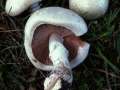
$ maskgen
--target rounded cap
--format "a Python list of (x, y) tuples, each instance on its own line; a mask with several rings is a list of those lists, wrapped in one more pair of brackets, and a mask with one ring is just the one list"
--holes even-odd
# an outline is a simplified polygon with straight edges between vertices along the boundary
[(58, 26), (62, 26), (66, 28), (71, 30), (76, 36), (80, 36), (86, 33), (87, 31), (87, 26), (83, 18), (78, 15), (72, 11), (64, 8), (56, 7), (46, 7), (48, 8), (43, 8), (39, 10), (32, 14), (27, 23), (25, 27), (26, 31), (27, 30), (26, 32), (30, 30), (30, 32), (34, 30), (39, 26), (43, 24), (50, 24)]
[(31, 5), (37, 2), (42, 1), (40, 0), (7, 0), (6, 3), (5, 9), (7, 14), (11, 15), (9, 16), (14, 16), (18, 15), (24, 11)]
[(74, 10), (75, 11), (87, 19), (95, 19), (100, 17), (104, 15), (107, 10), (109, 2), (109, 0), (69, 0), (69, 5), (70, 9)]
[[(24, 43), (26, 52), (30, 60), (36, 68), (44, 70), (52, 70), (53, 68), (52, 64), (46, 64), (42, 63), (37, 59), (40, 57), (36, 58), (36, 55), (38, 56), (42, 55), (42, 58), (45, 54), (43, 53), (48, 52), (48, 41), (50, 36), (53, 32), (58, 34), (62, 36), (65, 40), (65, 37), (73, 35), (75, 37), (80, 36), (87, 32), (87, 26), (84, 20), (78, 15), (70, 10), (58, 7), (47, 7), (49, 8), (44, 8), (39, 10), (32, 14), (32, 15), (29, 19), (25, 27), (25, 39)], [(80, 52), (88, 52), (89, 48), (89, 44), (88, 43), (84, 43), (86, 49), (83, 49), (84, 47), (80, 45), (76, 44), (72, 47), (76, 46), (80, 48), (76, 53), (76, 56), (78, 56), (72, 59), (78, 60), (78, 62), (77, 64), (73, 61), (72, 63), (77, 65), (75, 65), (70, 64), (73, 68), (77, 66), (79, 62), (79, 64), (84, 60), (82, 59), (85, 59), (88, 53), (87, 53), (84, 55), (83, 56), (84, 58), (79, 57), (79, 55), (77, 55), (82, 53)], [(71, 42), (71, 40), (69, 41), (70, 40), (66, 38), (66, 42)], [(39, 51), (38, 55), (34, 53), (37, 51)], [(48, 27), (50, 28), (47, 30), (44, 29)], [(66, 43), (66, 48), (69, 44)], [(37, 49), (35, 50), (34, 51), (34, 46)], [(42, 48), (39, 49), (40, 45)], [(47, 44), (44, 43), (47, 42)], [(82, 51), (85, 50), (87, 51)], [(45, 56), (46, 57), (49, 55)], [(44, 58), (43, 60), (45, 60)], [(60, 29), (57, 29), (58, 28)]]

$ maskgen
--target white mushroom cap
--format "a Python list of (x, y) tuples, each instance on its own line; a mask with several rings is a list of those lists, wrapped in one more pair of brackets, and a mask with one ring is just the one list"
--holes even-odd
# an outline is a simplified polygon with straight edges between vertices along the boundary
[[(27, 55), (32, 63), (36, 68), (48, 71), (49, 70), (53, 70), (53, 66), (51, 65), (47, 65), (43, 64), (36, 59), (33, 54), (31, 45), (34, 32), (38, 26), (39, 27), (41, 25), (46, 24), (50, 24), (58, 26), (62, 26), (72, 31), (76, 36), (80, 36), (87, 32), (87, 26), (85, 22), (82, 18), (83, 17), (81, 17), (72, 11), (70, 10), (58, 7), (49, 7), (47, 8), (43, 8), (39, 10), (32, 14), (27, 23), (25, 27), (25, 39), (24, 43)], [(84, 53), (83, 57), (82, 55), (80, 55), (84, 58), (79, 57), (79, 55), (77, 55), (77, 59), (74, 59), (77, 61), (78, 60), (79, 63), (77, 65), (75, 62), (73, 62), (73, 65), (75, 63), (75, 65), (74, 65), (73, 66), (71, 62), (71, 67), (72, 66), (75, 67), (83, 61), (83, 59), (85, 59), (88, 53)], [(83, 51), (81, 51), (81, 48), (84, 48), (82, 49), (86, 51), (83, 52), (88, 52), (89, 48), (89, 44), (85, 45), (85, 47), (81, 47), (79, 52), (79, 50), (78, 49), (78, 54), (81, 54)], [(36, 60), (37, 62), (33, 61)]]
[(109, 0), (69, 0), (69, 5), (70, 9), (74, 10), (75, 11), (87, 19), (94, 19), (99, 18), (99, 17), (104, 15), (107, 10), (109, 2)]
[(5, 9), (7, 14), (12, 15), (10, 16), (14, 16), (18, 15), (28, 8), (29, 6), (37, 2), (42, 1), (40, 0), (7, 0), (6, 3)]

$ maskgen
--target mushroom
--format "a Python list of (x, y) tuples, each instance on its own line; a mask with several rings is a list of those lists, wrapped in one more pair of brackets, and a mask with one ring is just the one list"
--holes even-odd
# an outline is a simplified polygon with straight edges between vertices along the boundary
[(27, 9), (30, 5), (34, 4), (36, 4), (32, 6), (35, 8), (36, 6), (38, 8), (39, 5), (37, 5), (38, 3), (39, 2), (43, 0), (7, 0), (6, 3), (5, 9), (7, 14), (9, 14), (11, 16), (17, 16), (18, 15)]
[(69, 0), (69, 5), (70, 9), (71, 9), (75, 11), (81, 15), (82, 16), (89, 20), (98, 18), (104, 15), (108, 8), (109, 0)]
[[(29, 59), (36, 68), (46, 71), (52, 71), (52, 72), (48, 78), (46, 78), (44, 84), (45, 90), (55, 90), (52, 88), (61, 88), (61, 80), (67, 81), (68, 83), (72, 83), (73, 76), (72, 75), (72, 69), (74, 68), (84, 61), (88, 54), (89, 49), (90, 45), (86, 42), (83, 41), (79, 39), (79, 37), (87, 32), (87, 26), (84, 20), (78, 15), (72, 11), (64, 8), (56, 7), (46, 7), (48, 8), (43, 8), (33, 13), (28, 20), (25, 27), (25, 37), (24, 44), (27, 55), (29, 58)], [(57, 90), (59, 89), (54, 89)]]

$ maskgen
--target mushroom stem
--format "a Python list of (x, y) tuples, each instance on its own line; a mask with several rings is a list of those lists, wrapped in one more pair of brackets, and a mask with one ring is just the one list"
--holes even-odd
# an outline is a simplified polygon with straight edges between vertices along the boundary
[[(72, 72), (68, 58), (69, 52), (68, 54), (68, 50), (64, 47), (63, 42), (63, 38), (56, 34), (52, 34), (50, 37), (49, 42), (49, 56), (53, 64), (54, 68), (53, 72), (52, 73), (49, 77), (49, 80), (46, 79), (45, 82), (50, 82), (52, 83), (44, 86), (47, 86), (49, 90), (54, 90), (49, 88), (53, 87), (51, 88), (56, 88), (61, 85), (55, 85), (60, 81), (58, 80), (62, 79), (68, 82), (68, 83), (72, 83), (72, 78), (73, 80), (72, 73)], [(52, 79), (51, 77), (52, 75)]]
[(61, 81), (58, 75), (54, 74), (51, 75), (45, 79), (44, 86), (44, 90), (59, 90), (61, 87)]
[(53, 34), (50, 36), (49, 43), (49, 56), (53, 64), (53, 65), (55, 68), (61, 66), (61, 64), (62, 62), (65, 66), (66, 67), (70, 69), (70, 64), (68, 58), (69, 53), (67, 49), (64, 47), (63, 42), (63, 38), (61, 37), (57, 34)]

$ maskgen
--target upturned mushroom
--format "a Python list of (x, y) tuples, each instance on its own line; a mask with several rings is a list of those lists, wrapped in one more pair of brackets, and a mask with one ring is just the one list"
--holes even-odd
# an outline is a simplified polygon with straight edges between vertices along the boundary
[(45, 79), (44, 85), (44, 89), (47, 90), (57, 90), (61, 88), (61, 80), (67, 81), (68, 83), (72, 83), (72, 78), (73, 80), (72, 73), (72, 69), (74, 68), (84, 61), (88, 54), (89, 48), (90, 45), (86, 42), (83, 41), (79, 39), (79, 37), (87, 32), (87, 26), (85, 22), (82, 17), (81, 17), (72, 11), (70, 10), (58, 7), (46, 7), (48, 8), (43, 8), (33, 13), (28, 20), (25, 27), (25, 33), (24, 44), (27, 55), (29, 58), (29, 59), (36, 68), (47, 71), (52, 71), (52, 72), (49, 77)]
[(5, 7), (6, 13), (10, 15), (11, 16), (16, 16), (23, 12), (24, 11), (28, 8), (33, 4), (36, 4), (34, 5), (33, 5), (35, 9), (35, 7), (38, 8), (39, 7), (38, 2), (43, 1), (41, 0), (7, 0), (6, 3)]
[(69, 5), (70, 9), (71, 9), (75, 11), (81, 15), (82, 16), (89, 20), (94, 19), (96, 19), (104, 15), (108, 8), (109, 0), (69, 0)]

